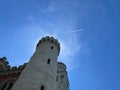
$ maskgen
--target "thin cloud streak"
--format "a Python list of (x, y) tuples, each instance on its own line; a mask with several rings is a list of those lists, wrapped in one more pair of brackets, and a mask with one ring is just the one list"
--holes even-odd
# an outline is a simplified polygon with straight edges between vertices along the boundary
[(66, 35), (63, 34), (62, 38), (58, 38), (58, 40), (60, 40), (61, 47), (61, 51), (59, 57), (59, 61), (60, 61), (64, 62), (67, 66), (67, 70), (70, 71), (75, 69), (78, 68), (79, 65), (75, 62), (77, 62), (76, 57), (79, 52), (81, 52), (81, 44), (78, 43), (81, 43), (77, 41), (79, 41), (78, 35), (77, 37), (77, 34), (74, 33), (74, 35), (73, 33), (71, 38), (71, 34), (66, 34), (68, 35), (64, 34)]
[(83, 32), (85, 30), (81, 29), (77, 29), (79, 30), (72, 30), (65, 33), (72, 33)]

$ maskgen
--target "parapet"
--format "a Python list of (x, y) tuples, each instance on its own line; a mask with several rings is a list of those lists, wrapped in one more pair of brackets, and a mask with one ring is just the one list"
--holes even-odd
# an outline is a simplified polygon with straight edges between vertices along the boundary
[(57, 69), (58, 67), (57, 72), (59, 72), (63, 71), (64, 72), (65, 71), (66, 73), (66, 65), (64, 63), (60, 62), (58, 62)]
[(0, 57), (0, 71), (4, 71), (8, 69), (10, 69), (9, 62), (8, 62), (6, 57), (2, 57), (1, 59)]
[(0, 61), (6, 63), (7, 66), (9, 64), (7, 60), (6, 62), (7, 58), (6, 57), (2, 57), (1, 59), (0, 57)]
[(19, 67), (15, 66), (11, 67), (11, 70), (18, 70), (26, 68), (24, 67), (29, 63), (25, 63), (22, 65), (17, 66)]
[(26, 67), (27, 63), (22, 64), (24, 65), (19, 65), (18, 67), (16, 66), (9, 67), (11, 66), (8, 67), (10, 68), (3, 71), (0, 71), (0, 76), (7, 75), (17, 74), (22, 72), (25, 67)]
[(49, 42), (56, 45), (58, 50), (58, 55), (60, 51), (60, 44), (57, 39), (56, 39), (53, 37), (45, 36), (47, 37), (40, 38), (42, 39), (38, 42), (37, 46), (38, 48), (38, 45), (44, 42)]

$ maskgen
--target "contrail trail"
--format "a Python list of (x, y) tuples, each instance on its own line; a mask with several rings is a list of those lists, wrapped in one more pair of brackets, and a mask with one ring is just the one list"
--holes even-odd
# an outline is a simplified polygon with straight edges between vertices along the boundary
[(77, 30), (72, 30), (65, 33), (75, 33), (85, 31), (83, 29), (79, 29)]

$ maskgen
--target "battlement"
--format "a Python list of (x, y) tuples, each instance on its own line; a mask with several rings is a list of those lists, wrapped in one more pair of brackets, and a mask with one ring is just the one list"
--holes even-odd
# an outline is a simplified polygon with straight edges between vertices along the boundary
[(27, 63), (22, 64), (24, 65), (20, 65), (17, 67), (18, 66), (14, 66), (10, 67), (9, 65), (9, 68), (5, 70), (0, 72), (0, 76), (9, 75), (11, 75), (21, 73), (27, 64)]
[(53, 39), (55, 38), (53, 37), (45, 36), (47, 37), (40, 38), (42, 39), (38, 42), (37, 47), (40, 46), (38, 45), (44, 42), (49, 42), (57, 46), (58, 51), (58, 55), (60, 51), (60, 44), (57, 39)]
[[(60, 62), (58, 62), (57, 69), (57, 75), (56, 79), (57, 83), (57, 90), (65, 90), (69, 90), (69, 82), (66, 69), (66, 65), (64, 63)], [(60, 89), (60, 88), (61, 88), (62, 89)]]
[(58, 70), (57, 72), (65, 71), (66, 73), (66, 65), (64, 63), (60, 62), (59, 61), (57, 66)]
[(2, 57), (1, 59), (0, 57), (0, 62), (2, 62), (7, 65), (9, 64), (7, 60), (6, 62), (7, 58), (6, 57)]
[(6, 57), (2, 57), (1, 59), (0, 57), (0, 71), (4, 71), (10, 69), (10, 67), (9, 62), (8, 62)]
[(17, 66), (19, 67), (15, 66), (11, 67), (10, 71), (11, 70), (15, 70), (24, 69), (27, 64), (28, 63), (25, 63), (22, 65)]
[(13, 70), (17, 70), (24, 69), (27, 64), (27, 63), (22, 64), (24, 65), (19, 65), (18, 67), (16, 66), (12, 66), (12, 68), (9, 64), (9, 62), (8, 62), (6, 57), (2, 57), (1, 59), (0, 57), (0, 71), (6, 71), (11, 70), (9, 71)]

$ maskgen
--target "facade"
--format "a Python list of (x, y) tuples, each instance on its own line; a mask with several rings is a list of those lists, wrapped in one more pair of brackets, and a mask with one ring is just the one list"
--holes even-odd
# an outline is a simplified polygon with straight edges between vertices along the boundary
[(65, 64), (61, 62), (57, 62), (57, 60), (60, 50), (60, 45), (58, 41), (52, 37), (46, 36), (47, 37), (43, 37), (38, 43), (36, 47), (36, 49), (33, 55), (30, 59), (28, 63), (24, 63), (24, 64), (17, 67), (10, 67), (8, 62), (6, 59), (6, 57), (0, 58), (0, 90), (69, 90), (69, 82), (68, 78)]

